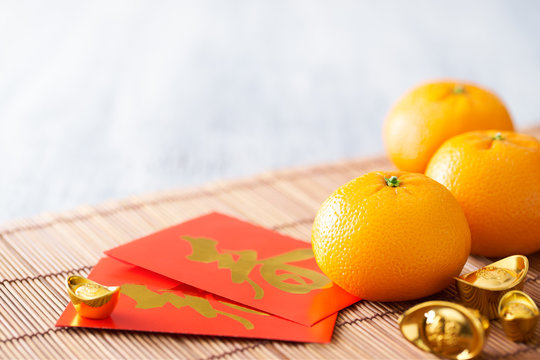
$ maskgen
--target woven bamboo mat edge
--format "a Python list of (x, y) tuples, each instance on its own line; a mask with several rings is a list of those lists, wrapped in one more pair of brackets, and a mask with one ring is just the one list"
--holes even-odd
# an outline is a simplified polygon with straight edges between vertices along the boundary
[[(226, 180), (217, 180), (198, 186), (159, 191), (104, 201), (98, 204), (83, 204), (72, 209), (55, 212), (44, 212), (28, 218), (18, 218), (6, 221), (0, 224), (0, 236), (33, 229), (38, 229), (60, 223), (67, 223), (78, 221), (97, 216), (105, 216), (126, 210), (136, 209), (142, 206), (212, 196), (241, 188), (255, 189), (261, 186), (270, 185), (275, 182), (285, 180), (292, 180), (314, 174), (330, 173), (343, 166), (354, 166), (358, 163), (368, 167), (373, 164), (387, 168), (393, 167), (383, 154), (362, 158), (351, 158), (322, 164), (301, 166), (265, 172), (241, 178)], [(311, 222), (313, 217), (301, 220), (300, 222)], [(294, 225), (294, 223), (280, 225), (283, 226)], [(86, 215), (76, 214), (82, 212)]]

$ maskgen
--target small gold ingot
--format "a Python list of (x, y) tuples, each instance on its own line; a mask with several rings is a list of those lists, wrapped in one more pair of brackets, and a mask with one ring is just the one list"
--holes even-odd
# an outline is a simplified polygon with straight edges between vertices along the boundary
[(67, 290), (71, 300), (78, 314), (82, 317), (94, 319), (103, 319), (109, 317), (117, 303), (120, 291), (120, 286), (108, 287), (97, 283), (81, 276), (69, 276), (66, 281)]
[(400, 329), (405, 338), (420, 349), (446, 358), (463, 360), (472, 358), (478, 355), (483, 349), (489, 325), (489, 321), (475, 309), (470, 309), (458, 304), (444, 301), (429, 301), (416, 305), (409, 309), (400, 317), (399, 322)]
[(498, 312), (502, 325), (507, 337), (514, 341), (525, 342), (532, 339), (538, 321), (539, 313), (538, 307), (535, 303), (528, 295), (521, 291), (514, 290), (508, 292), (501, 297), (498, 307)]
[(527, 257), (520, 255), (513, 255), (481, 268), (475, 271), (455, 278), (457, 284), (457, 288), (462, 301), (466, 306), (477, 309), (489, 319), (496, 319), (498, 316), (498, 309), (499, 299), (507, 292), (511, 290), (522, 290), (529, 266)]

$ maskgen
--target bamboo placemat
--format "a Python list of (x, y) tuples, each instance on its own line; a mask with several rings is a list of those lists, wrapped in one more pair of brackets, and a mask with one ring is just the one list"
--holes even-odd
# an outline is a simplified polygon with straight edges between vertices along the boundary
[[(404, 340), (397, 326), (397, 319), (404, 310), (418, 302), (384, 303), (362, 301), (342, 311), (338, 318), (332, 342), (326, 345), (186, 335), (56, 328), (54, 324), (68, 302), (63, 283), (67, 273), (87, 274), (106, 249), (213, 210), (232, 215), (309, 242), (312, 221), (320, 204), (335, 188), (368, 171), (393, 168), (383, 156), (262, 174), (250, 179), (217, 183), (190, 190), (178, 190), (114, 201), (97, 206), (85, 206), (62, 214), (44, 215), (30, 219), (15, 221), (0, 227), (0, 358), (178, 358), (201, 359), (251, 358), (436, 358), (418, 350)], [(482, 358), (540, 358), (540, 326), (532, 343), (520, 344), (506, 339), (498, 322), (493, 322)], [(529, 257), (531, 264), (524, 290), (540, 304), (540, 253)], [(482, 257), (470, 257), (464, 271), (471, 271), (492, 261)], [(457, 300), (455, 288), (452, 287), (431, 299)], [(526, 132), (540, 137), (540, 126)]]

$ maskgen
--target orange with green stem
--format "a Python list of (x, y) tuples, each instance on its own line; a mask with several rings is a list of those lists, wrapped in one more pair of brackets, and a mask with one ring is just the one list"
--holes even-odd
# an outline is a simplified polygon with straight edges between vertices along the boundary
[(393, 163), (401, 170), (423, 173), (431, 157), (444, 141), (456, 135), (474, 130), (486, 130), (490, 129), (507, 130), (513, 130), (512, 120), (506, 108), (500, 99), (490, 91), (470, 83), (452, 80), (427, 83), (413, 89), (404, 95), (393, 107), (386, 118), (383, 131), (383, 136), (387, 152)]
[(498, 257), (516, 254), (529, 254), (540, 249), (540, 141), (533, 137), (522, 134), (492, 130), (480, 132), (470, 132), (451, 138), (442, 145), (429, 162), (426, 174), (447, 187), (461, 204), (469, 223), (472, 235), (472, 253), (480, 255)]
[(447, 287), (460, 272), (468, 257), (470, 249), (470, 233), (463, 210), (449, 191), (437, 182), (421, 174), (401, 172), (371, 172), (355, 179), (337, 189), (321, 206), (314, 221), (311, 238), (316, 261), (323, 272), (332, 280), (347, 291), (364, 299), (382, 301), (394, 301), (415, 299), (433, 294)]

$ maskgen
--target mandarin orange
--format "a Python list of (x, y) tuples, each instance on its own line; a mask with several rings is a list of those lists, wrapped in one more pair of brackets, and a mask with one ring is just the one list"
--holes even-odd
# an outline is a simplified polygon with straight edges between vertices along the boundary
[(443, 142), (451, 137), (468, 131), (493, 129), (506, 130), (513, 130), (513, 124), (510, 115), (501, 100), (493, 93), (476, 85), (452, 80), (427, 83), (417, 87), (405, 94), (393, 107), (386, 117), (383, 132), (383, 136), (387, 152), (393, 163), (401, 170), (423, 173), (428, 162), (433, 154)]
[(323, 272), (332, 280), (348, 292), (367, 300), (394, 301), (417, 299), (437, 292), (447, 287), (460, 272), (468, 257), (470, 249), (470, 232), (461, 206), (447, 189), (435, 181), (421, 174), (401, 172), (372, 172), (357, 178), (338, 188), (321, 206), (314, 221), (311, 239), (316, 261)]
[(426, 171), (427, 175), (441, 183), (451, 191), (462, 206), (470, 226), (472, 237), (472, 253), (485, 256), (500, 257), (515, 254), (529, 254), (540, 249), (540, 141), (531, 136), (510, 132), (485, 131), (467, 133), (451, 138), (443, 144), (430, 161)]

